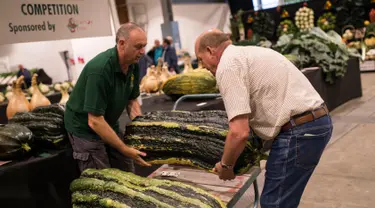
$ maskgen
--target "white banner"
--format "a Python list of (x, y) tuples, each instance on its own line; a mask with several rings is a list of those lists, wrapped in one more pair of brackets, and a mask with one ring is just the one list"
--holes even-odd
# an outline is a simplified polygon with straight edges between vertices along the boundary
[(0, 44), (5, 44), (25, 42), (80, 38), (87, 37), (108, 36), (112, 35), (111, 31), (109, 6), (107, 0), (21, 0), (1, 0), (0, 15)]

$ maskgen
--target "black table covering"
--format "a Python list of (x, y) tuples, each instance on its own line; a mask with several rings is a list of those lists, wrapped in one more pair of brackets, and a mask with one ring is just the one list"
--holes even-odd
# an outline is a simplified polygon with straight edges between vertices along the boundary
[(337, 79), (334, 84), (329, 84), (324, 81), (324, 77), (322, 69), (304, 72), (305, 75), (320, 95), (327, 105), (328, 109), (331, 111), (350, 100), (357, 98), (362, 96), (362, 90), (360, 73), (359, 62), (359, 58), (351, 58), (348, 62), (347, 72), (344, 77)]
[(72, 180), (80, 176), (75, 162), (72, 157), (72, 149), (66, 149), (59, 151), (53, 151), (50, 156), (44, 157), (33, 157), (20, 161), (16, 161), (0, 166), (0, 208), (14, 208), (18, 207), (37, 208), (45, 207), (54, 208), (58, 208), (71, 207), (71, 194), (69, 190), (69, 186)]

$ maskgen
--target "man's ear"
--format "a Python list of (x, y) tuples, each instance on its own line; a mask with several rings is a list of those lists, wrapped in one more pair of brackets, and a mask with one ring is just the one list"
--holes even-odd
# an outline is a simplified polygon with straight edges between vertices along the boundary
[(208, 45), (206, 49), (209, 54), (212, 55), (214, 54), (214, 48), (213, 48), (209, 46)]

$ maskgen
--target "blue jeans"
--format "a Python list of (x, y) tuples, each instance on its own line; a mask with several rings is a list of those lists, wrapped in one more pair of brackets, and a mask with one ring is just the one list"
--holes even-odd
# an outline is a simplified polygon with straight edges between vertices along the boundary
[(330, 116), (326, 115), (314, 121), (303, 124), (283, 132), (279, 133), (272, 145), (272, 147), (266, 164), (265, 183), (260, 202), (262, 208), (294, 208), (298, 207), (301, 198), (309, 179), (318, 163), (325, 148), (331, 137), (333, 128)]

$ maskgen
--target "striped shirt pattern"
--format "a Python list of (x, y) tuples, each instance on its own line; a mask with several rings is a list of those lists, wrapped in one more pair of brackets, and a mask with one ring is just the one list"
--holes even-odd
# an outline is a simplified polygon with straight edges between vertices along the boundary
[(278, 134), (282, 126), (289, 121), (292, 116), (317, 108), (324, 103), (322, 99), (302, 72), (292, 63), (282, 55), (271, 49), (254, 46), (239, 46), (229, 45), (224, 51), (217, 68), (216, 74), (217, 84), (223, 99), (228, 118), (230, 120), (239, 115), (248, 114), (250, 127), (258, 136), (264, 140), (273, 140)]

